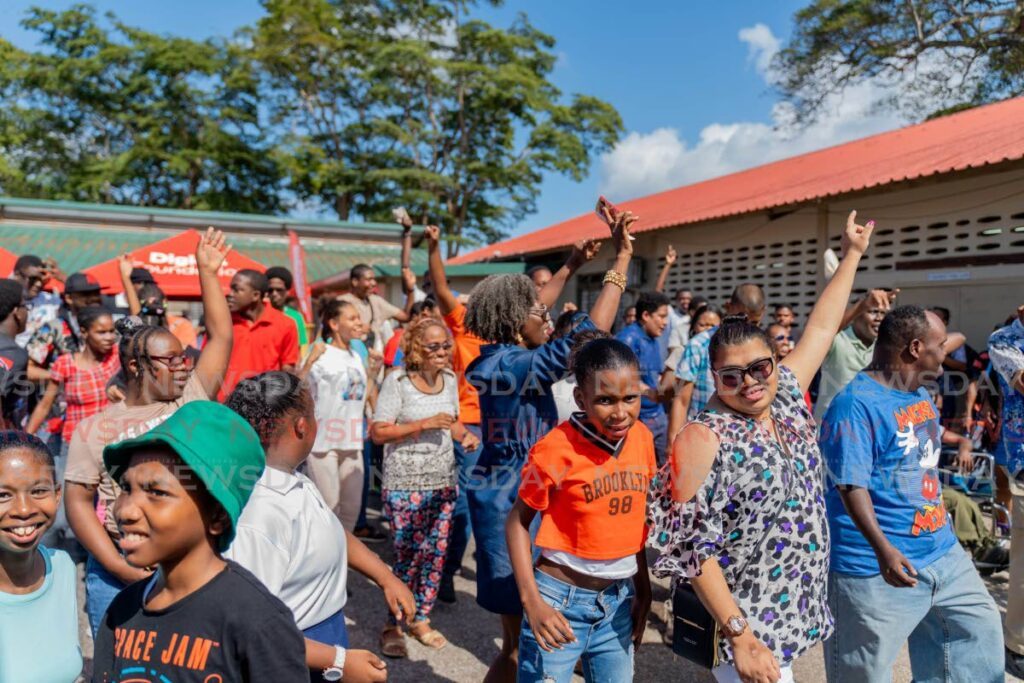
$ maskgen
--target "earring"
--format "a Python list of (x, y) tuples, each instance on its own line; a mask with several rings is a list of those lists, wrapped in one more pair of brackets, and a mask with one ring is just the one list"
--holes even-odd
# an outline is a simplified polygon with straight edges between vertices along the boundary
[(522, 336), (519, 332), (516, 332), (515, 336), (515, 340), (516, 344), (521, 345), (525, 342)]

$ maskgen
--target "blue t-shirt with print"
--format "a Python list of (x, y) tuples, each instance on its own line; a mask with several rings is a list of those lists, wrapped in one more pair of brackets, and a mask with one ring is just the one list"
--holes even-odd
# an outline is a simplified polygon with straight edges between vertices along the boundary
[[(660, 377), (665, 361), (658, 339), (647, 334), (639, 323), (632, 323), (619, 332), (616, 338), (631, 348), (638, 358), (641, 372), (641, 380), (649, 387), (655, 388), (659, 386)], [(665, 414), (662, 404), (652, 400), (645, 395), (641, 400), (641, 419), (651, 419)]]
[(869, 490), (879, 526), (889, 541), (919, 570), (943, 556), (957, 542), (948, 522), (948, 516), (942, 501), (937, 469), (941, 450), (941, 430), (937, 409), (924, 389), (912, 393), (886, 387), (862, 371), (835, 397), (822, 421), (819, 444), (827, 466), (826, 497), (831, 539), (831, 567), (836, 572), (857, 576), (878, 575), (879, 568), (875, 553), (846, 510), (836, 485), (851, 485)]

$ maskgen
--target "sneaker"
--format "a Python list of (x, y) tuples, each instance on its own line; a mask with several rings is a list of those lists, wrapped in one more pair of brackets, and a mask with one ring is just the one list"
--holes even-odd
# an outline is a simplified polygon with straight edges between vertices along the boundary
[(357, 538), (365, 543), (379, 543), (384, 541), (387, 539), (387, 535), (378, 530), (371, 527), (364, 527), (353, 530), (353, 535)]
[(1005, 672), (1019, 678), (1024, 679), (1024, 656), (1016, 653), (1006, 648), (1005, 653)]
[(453, 576), (447, 574), (443, 574), (441, 580), (438, 592), (438, 599), (445, 603), (451, 604), (456, 603), (457, 599), (454, 587), (454, 583)]

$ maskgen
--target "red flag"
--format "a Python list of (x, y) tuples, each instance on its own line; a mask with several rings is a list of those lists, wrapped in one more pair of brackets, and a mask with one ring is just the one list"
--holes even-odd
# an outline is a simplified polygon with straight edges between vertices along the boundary
[(298, 236), (294, 230), (289, 230), (289, 250), (290, 260), (294, 281), (294, 289), (300, 305), (300, 310), (307, 322), (312, 321), (313, 315), (312, 302), (310, 292), (307, 286), (307, 275), (305, 253)]

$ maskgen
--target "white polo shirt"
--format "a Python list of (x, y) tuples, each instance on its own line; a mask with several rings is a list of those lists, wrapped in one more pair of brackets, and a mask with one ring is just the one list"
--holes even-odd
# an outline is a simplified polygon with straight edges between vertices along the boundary
[(299, 630), (305, 630), (333, 616), (343, 608), (347, 599), (347, 544), (344, 530), (338, 519), (328, 507), (314, 484), (304, 475), (267, 467), (255, 486), (238, 522), (235, 538), (225, 555), (250, 571), (263, 582), (272, 594), (280, 598), (292, 612)]

